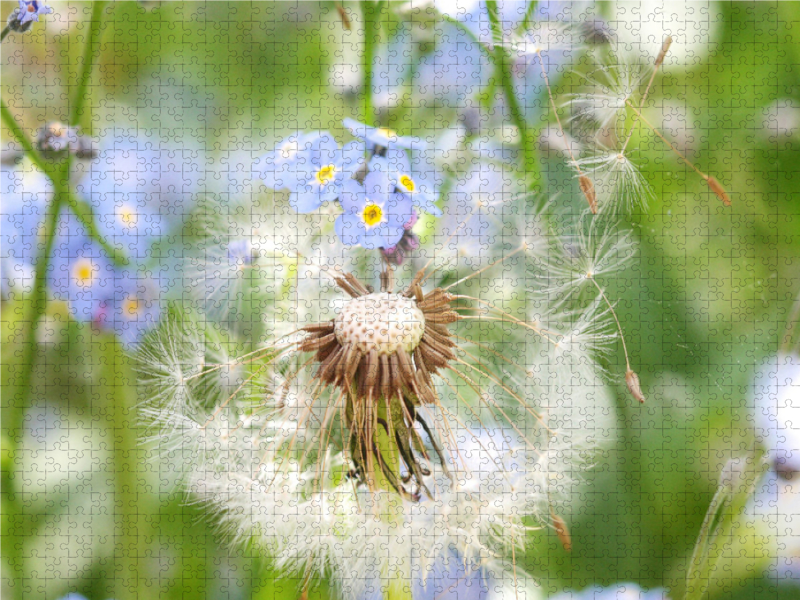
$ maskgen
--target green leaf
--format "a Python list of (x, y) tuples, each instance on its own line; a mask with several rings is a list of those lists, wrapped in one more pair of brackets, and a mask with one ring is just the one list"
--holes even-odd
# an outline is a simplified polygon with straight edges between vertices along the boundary
[(762, 450), (758, 450), (746, 456), (730, 459), (721, 473), (719, 485), (706, 514), (693, 553), (687, 575), (685, 600), (701, 600), (707, 591), (716, 566), (725, 548), (729, 545), (731, 531), (738, 521), (748, 500), (752, 495), (758, 481), (766, 471), (768, 466)]

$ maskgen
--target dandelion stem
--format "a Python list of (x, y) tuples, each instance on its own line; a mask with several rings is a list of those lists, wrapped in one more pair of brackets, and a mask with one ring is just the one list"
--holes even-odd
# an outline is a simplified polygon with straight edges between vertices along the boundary
[(608, 307), (616, 323), (621, 339), (626, 362), (626, 368), (625, 379), (628, 390), (635, 399), (642, 403), (646, 400), (642, 391), (638, 375), (631, 369), (625, 338), (617, 315), (612, 305), (609, 301), (605, 293), (591, 274), (586, 275), (593, 283)]
[[(664, 40), (660, 51), (656, 59), (653, 71), (647, 85), (640, 102), (639, 109), (642, 110), (643, 108), (656, 75), (669, 49), (673, 40), (671, 36), (667, 36)], [(619, 153), (623, 155), (632, 137), (636, 123), (636, 121), (634, 120), (627, 135), (626, 139)]]
[(138, 465), (142, 464), (137, 447), (136, 432), (132, 422), (132, 410), (136, 403), (136, 387), (133, 382), (135, 378), (122, 346), (112, 333), (107, 333), (105, 343), (107, 349), (103, 376), (98, 389), (99, 397), (110, 415), (113, 438), (115, 541), (114, 558), (116, 574), (114, 578), (116, 598), (139, 597), (147, 595), (142, 588), (145, 582), (138, 557), (146, 554), (146, 548), (143, 544), (148, 535), (144, 521), (139, 490), (144, 489), (139, 477)]
[[(408, 600), (412, 599), (411, 586), (411, 576), (406, 557), (400, 560), (396, 558), (392, 565), (386, 564), (384, 568), (383, 578), (387, 582), (384, 594), (385, 600)], [(385, 502), (381, 505), (380, 518), (393, 526), (398, 526), (400, 517), (402, 513), (402, 499), (400, 495), (394, 492), (382, 468), (375, 468), (368, 476), (373, 478), (377, 489), (385, 491)], [(381, 426), (376, 426), (373, 432), (374, 443), (378, 450), (379, 460), (384, 461), (390, 472), (394, 473), (399, 481), (400, 477), (400, 458), (396, 443), (390, 433)], [(383, 416), (387, 424), (392, 422), (392, 416), (384, 403), (377, 403), (377, 417)]]

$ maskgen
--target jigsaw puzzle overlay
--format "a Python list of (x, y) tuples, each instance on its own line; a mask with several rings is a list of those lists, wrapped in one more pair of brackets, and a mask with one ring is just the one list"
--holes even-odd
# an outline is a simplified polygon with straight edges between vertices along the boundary
[(0, 305), (2, 325), (2, 599), (89, 600), (156, 598), (424, 600), (800, 598), (800, 376), (800, 96), (800, 2), (629, 1), (93, 2), (2, 1), (2, 205), (0, 211)]

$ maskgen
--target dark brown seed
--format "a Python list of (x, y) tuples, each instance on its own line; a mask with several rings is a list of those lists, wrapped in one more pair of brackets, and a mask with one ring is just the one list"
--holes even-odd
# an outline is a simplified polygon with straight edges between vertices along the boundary
[(397, 358), (400, 376), (405, 388), (410, 389), (416, 389), (416, 381), (410, 358), (404, 349), (400, 348), (395, 354)]
[(455, 343), (449, 335), (445, 335), (430, 328), (426, 328), (422, 339), (428, 338), (428, 343), (434, 344), (439, 344), (445, 347), (455, 347)]
[(337, 285), (352, 298), (356, 298), (363, 295), (357, 291), (348, 283), (340, 277), (337, 277), (333, 279)]
[(383, 398), (390, 398), (391, 380), (390, 368), (388, 358), (385, 354), (380, 356), (381, 370), (381, 390)]
[(337, 341), (334, 333), (332, 333), (319, 337), (310, 337), (303, 341), (299, 347), (299, 350), (303, 352), (312, 352)]
[(327, 322), (314, 324), (305, 326), (300, 329), (310, 333), (328, 333), (334, 331), (334, 321), (329, 321)]
[(344, 350), (341, 346), (338, 346), (334, 352), (321, 364), (317, 375), (319, 379), (329, 384), (335, 382), (335, 373), (338, 368), (338, 366), (341, 361)]
[(457, 321), (461, 318), (459, 314), (452, 311), (440, 313), (429, 313), (425, 315), (426, 323), (430, 322), (432, 324), (447, 324), (452, 323)]
[(380, 371), (380, 364), (377, 352), (373, 349), (366, 355), (365, 364), (365, 373), (361, 375), (365, 380), (365, 386), (369, 393), (371, 390), (372, 395), (375, 396), (376, 388)]

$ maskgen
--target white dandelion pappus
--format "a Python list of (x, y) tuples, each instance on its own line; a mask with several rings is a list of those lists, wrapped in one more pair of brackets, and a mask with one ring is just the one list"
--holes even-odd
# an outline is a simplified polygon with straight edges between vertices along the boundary
[(616, 63), (599, 67), (595, 70), (582, 76), (589, 91), (568, 95), (567, 104), (571, 107), (573, 119), (594, 122), (598, 129), (615, 128), (620, 125), (627, 112), (627, 105), (629, 101), (636, 104), (643, 84), (651, 74), (652, 67), (617, 59)]
[[(166, 326), (167, 334), (152, 333), (141, 354), (153, 389), (145, 417), (158, 431), (153, 437), (163, 452), (182, 452), (183, 477), (194, 498), (208, 507), (236, 543), (252, 543), (265, 550), (278, 570), (307, 579), (313, 575), (331, 577), (345, 597), (355, 597), (422, 579), (456, 554), (464, 563), (493, 577), (525, 577), (514, 558), (525, 545), (529, 514), (545, 527), (574, 491), (575, 479), (601, 437), (575, 424), (563, 406), (588, 405), (588, 397), (608, 411), (608, 397), (597, 398), (598, 378), (569, 376), (570, 403), (559, 388), (566, 364), (550, 336), (534, 323), (525, 323), (525, 247), (456, 281), (424, 292), (433, 273), (426, 264), (403, 292), (394, 292), (393, 271), (383, 272), (380, 292), (373, 292), (352, 275), (329, 268), (326, 272), (346, 296), (336, 317), (324, 323), (298, 317), (296, 332), (223, 354), (211, 346), (227, 347), (203, 327), (180, 321)], [(514, 291), (501, 306), (485, 300), (482, 287)], [(508, 358), (509, 344), (530, 350), (530, 362), (521, 366)], [(298, 297), (274, 296), (273, 305), (298, 304)], [(314, 297), (299, 297), (298, 310)]]
[(553, 237), (546, 252), (542, 252), (540, 258), (534, 262), (528, 275), (534, 279), (538, 295), (546, 299), (545, 304), (556, 308), (588, 287), (594, 287), (593, 280), (607, 276), (626, 268), (634, 256), (634, 244), (631, 234), (626, 231), (618, 231), (597, 217), (588, 219), (588, 224), (579, 224), (577, 234), (573, 236)]
[(649, 184), (640, 171), (624, 151), (599, 147), (598, 152), (593, 155), (577, 160), (576, 164), (583, 170), (591, 174), (597, 194), (599, 211), (614, 214), (625, 211), (631, 213), (637, 210), (645, 210), (649, 199), (653, 198), (654, 194)]

